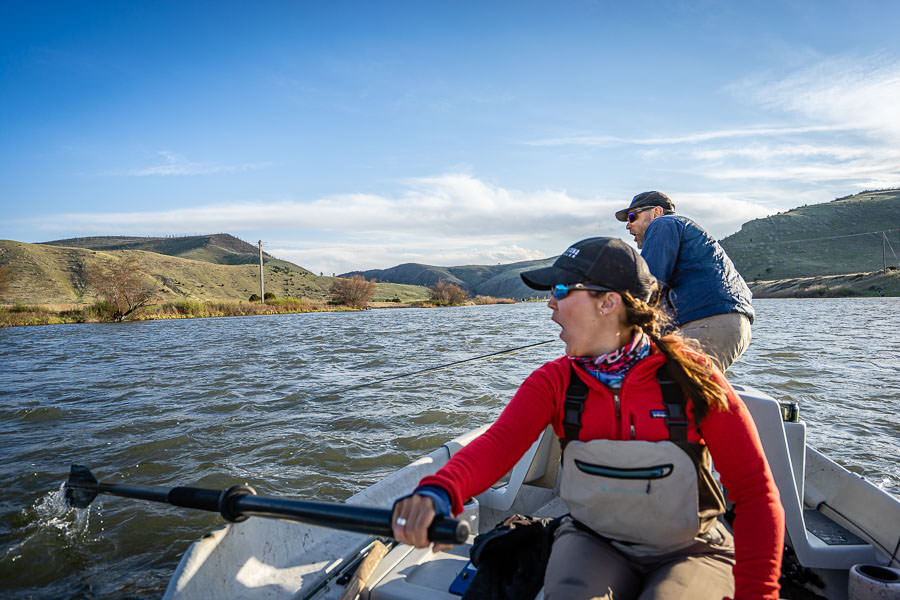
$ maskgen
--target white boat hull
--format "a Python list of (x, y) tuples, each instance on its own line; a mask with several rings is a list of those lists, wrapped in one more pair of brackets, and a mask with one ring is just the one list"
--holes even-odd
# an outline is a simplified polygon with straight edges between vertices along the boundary
[[(806, 588), (828, 600), (846, 600), (850, 567), (863, 562), (893, 569), (900, 566), (896, 552), (900, 543), (900, 501), (805, 445), (805, 423), (784, 423), (778, 402), (753, 388), (738, 388), (756, 423), (785, 508), (787, 535), (793, 553), (784, 560), (797, 556), (792, 568), (812, 577)], [(189, 548), (174, 573), (164, 597), (169, 600), (197, 600), (231, 598), (254, 600), (299, 599), (317, 600), (338, 599), (343, 591), (337, 575), (356, 566), (356, 560), (372, 541), (372, 537), (276, 520), (256, 518), (228, 525), (204, 536)], [(557, 517), (567, 510), (554, 492), (559, 449), (554, 435), (545, 433), (502, 482), (475, 499), (465, 514), (476, 534), (479, 523), (488, 528), (514, 513)], [(459, 599), (448, 591), (451, 582), (467, 561), (469, 545), (459, 545), (449, 552), (434, 553), (398, 544), (383, 560), (360, 595), (363, 600)], [(459, 449), (484, 431), (484, 427), (465, 434), (350, 498), (347, 503), (389, 507), (398, 496), (408, 493), (424, 475), (435, 472)]]

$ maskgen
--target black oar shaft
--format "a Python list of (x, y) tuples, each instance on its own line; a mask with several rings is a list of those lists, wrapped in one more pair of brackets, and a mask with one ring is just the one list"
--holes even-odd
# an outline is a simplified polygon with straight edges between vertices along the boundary
[[(391, 509), (258, 496), (250, 486), (234, 486), (224, 491), (189, 487), (168, 488), (98, 482), (86, 467), (73, 465), (65, 496), (72, 505), (83, 508), (88, 506), (97, 493), (167, 503), (177, 506), (218, 512), (229, 521), (240, 521), (252, 516), (275, 518), (377, 536), (392, 537)], [(433, 542), (450, 543), (464, 543), (469, 535), (468, 523), (447, 517), (436, 517), (429, 529), (429, 537)]]
[[(247, 495), (235, 499), (234, 506), (241, 514), (249, 516), (259, 516), (295, 520), (308, 524), (385, 537), (392, 537), (392, 509), (376, 508), (264, 497)], [(469, 532), (468, 524), (446, 517), (436, 517), (429, 529), (429, 539), (436, 542), (453, 543), (462, 543), (467, 539)]]
[(96, 492), (123, 497), (153, 501), (160, 502), (169, 502), (168, 496), (170, 489), (166, 488), (136, 485), (110, 484), (102, 482), (96, 484)]

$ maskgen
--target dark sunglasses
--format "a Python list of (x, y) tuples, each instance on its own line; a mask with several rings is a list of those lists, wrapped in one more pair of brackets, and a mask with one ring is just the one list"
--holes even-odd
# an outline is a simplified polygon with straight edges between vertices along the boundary
[(570, 285), (561, 284), (557, 284), (550, 289), (550, 295), (555, 299), (560, 300), (566, 297), (570, 291), (579, 290), (606, 291), (615, 291), (606, 287), (595, 285), (579, 283), (569, 284)]
[(647, 210), (650, 210), (656, 207), (646, 207), (637, 209), (628, 213), (627, 216), (627, 222), (634, 222), (636, 219), (638, 214)]

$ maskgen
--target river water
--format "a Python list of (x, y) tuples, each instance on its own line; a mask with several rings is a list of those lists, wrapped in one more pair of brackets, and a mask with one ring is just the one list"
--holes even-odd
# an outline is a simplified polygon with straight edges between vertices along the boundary
[[(196, 537), (222, 523), (218, 515), (128, 499), (100, 496), (88, 510), (66, 509), (60, 489), (72, 462), (88, 466), (101, 481), (157, 486), (194, 485), (219, 489), (249, 481), (261, 494), (341, 501), (464, 431), (493, 420), (530, 370), (562, 353), (563, 347), (544, 303), (436, 309), (410, 309), (0, 329), (0, 594), (5, 598), (159, 598), (181, 554)], [(811, 445), (895, 495), (900, 495), (898, 398), (900, 394), (900, 299), (896, 298), (757, 300), (753, 345), (728, 373), (733, 382), (756, 387), (778, 398), (799, 401)], [(552, 343), (428, 373), (350, 389), (368, 382), (547, 340)]]

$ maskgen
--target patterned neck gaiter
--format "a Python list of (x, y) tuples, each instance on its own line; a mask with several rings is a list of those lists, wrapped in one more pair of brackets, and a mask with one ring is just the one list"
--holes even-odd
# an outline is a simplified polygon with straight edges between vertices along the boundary
[(630, 343), (614, 351), (594, 357), (570, 357), (570, 359), (592, 376), (604, 384), (613, 388), (620, 388), (625, 376), (631, 367), (644, 358), (649, 355), (651, 345), (649, 337), (640, 329), (634, 336)]

